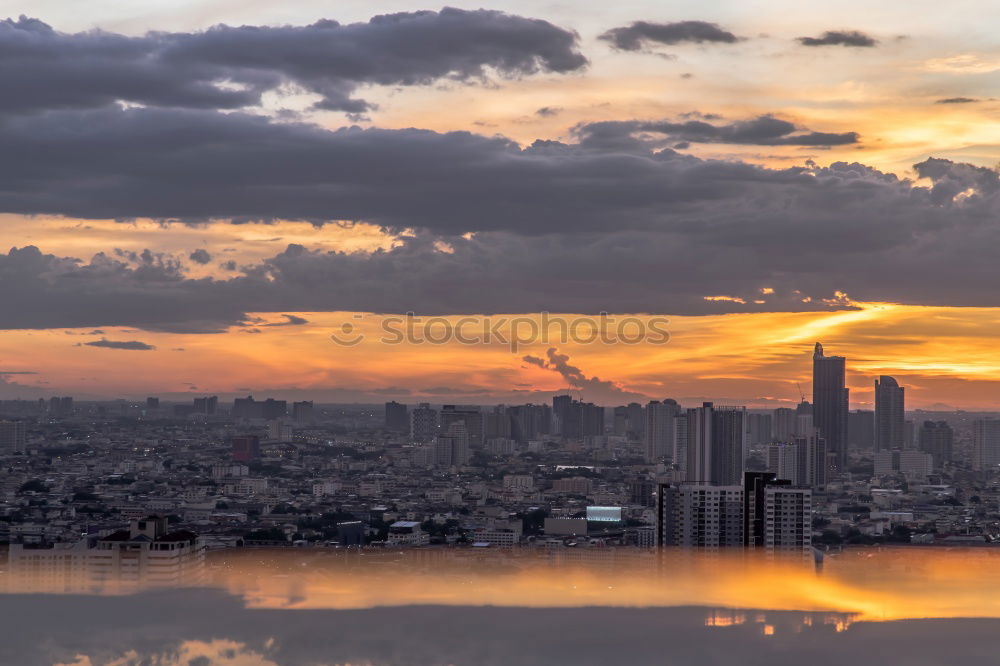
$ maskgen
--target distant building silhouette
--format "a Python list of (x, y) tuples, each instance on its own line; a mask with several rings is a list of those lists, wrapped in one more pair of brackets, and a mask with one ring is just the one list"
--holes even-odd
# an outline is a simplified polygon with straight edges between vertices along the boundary
[(847, 419), (849, 400), (849, 390), (845, 384), (845, 358), (841, 356), (826, 356), (821, 344), (816, 342), (813, 358), (813, 425), (825, 441), (837, 471), (844, 472), (847, 466)]
[(893, 377), (881, 376), (875, 380), (875, 428), (874, 451), (904, 449), (904, 442), (908, 443), (905, 434), (905, 421), (904, 390)]
[(384, 403), (384, 424), (387, 429), (398, 432), (408, 432), (410, 427), (409, 416), (409, 412), (406, 405), (393, 401)]

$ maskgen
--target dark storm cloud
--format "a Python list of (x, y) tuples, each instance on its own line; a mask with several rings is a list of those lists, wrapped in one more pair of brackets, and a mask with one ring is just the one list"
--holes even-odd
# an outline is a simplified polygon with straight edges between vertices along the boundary
[(139, 341), (117, 341), (109, 340), (104, 337), (99, 340), (82, 343), (84, 346), (88, 346), (101, 348), (122, 350), (141, 351), (155, 350), (155, 346)]
[(21, 113), (52, 109), (89, 109), (107, 106), (119, 101), (150, 106), (210, 109), (232, 109), (260, 103), (262, 94), (290, 84), (323, 97), (317, 107), (360, 114), (372, 108), (368, 102), (353, 96), (360, 85), (424, 85), (443, 78), (462, 81), (481, 80), (494, 71), (502, 76), (522, 76), (542, 71), (565, 72), (581, 69), (587, 61), (576, 49), (577, 35), (541, 20), (524, 18), (495, 11), (446, 8), (439, 12), (425, 11), (380, 15), (367, 22), (343, 25), (326, 19), (307, 26), (217, 26), (203, 32), (181, 33), (152, 32), (138, 38), (98, 30), (72, 34), (59, 32), (41, 21), (25, 17), (0, 22), (0, 113)]
[(604, 147), (627, 147), (643, 140), (635, 137), (639, 134), (652, 135), (664, 145), (680, 141), (686, 143), (711, 143), (776, 146), (805, 146), (822, 147), (858, 143), (858, 134), (854, 132), (830, 133), (803, 130), (792, 123), (769, 115), (763, 115), (753, 119), (725, 124), (712, 124), (703, 120), (686, 120), (682, 122), (660, 121), (607, 121), (584, 124), (574, 128), (574, 132), (583, 144)]
[(734, 43), (740, 40), (737, 36), (716, 24), (703, 21), (685, 21), (666, 23), (656, 23), (644, 21), (636, 21), (627, 26), (614, 28), (600, 35), (600, 39), (610, 42), (615, 49), (630, 51), (640, 50), (652, 44), (674, 45), (684, 43)]
[(207, 251), (203, 249), (198, 249), (190, 253), (189, 258), (191, 260), (198, 264), (204, 265), (209, 263), (212, 259), (212, 255)]
[(552, 371), (558, 374), (566, 381), (568, 386), (585, 393), (592, 400), (610, 401), (624, 399), (638, 399), (647, 397), (642, 394), (624, 390), (612, 381), (603, 380), (596, 376), (589, 377), (579, 368), (569, 363), (570, 359), (568, 355), (559, 353), (558, 348), (547, 348), (546, 358), (526, 355), (521, 359), (528, 364)]
[(284, 321), (260, 324), (261, 326), (268, 327), (275, 327), (298, 326), (308, 324), (308, 320), (302, 317), (294, 315), (284, 314), (283, 313)]
[(0, 125), (0, 181), (0, 213), (59, 214), (79, 218), (151, 218), (193, 221), (222, 218), (238, 221), (284, 219), (313, 221), (360, 220), (395, 228), (423, 228), (452, 233), (482, 230), (597, 230), (611, 226), (649, 226), (679, 215), (702, 215), (698, 207), (706, 201), (751, 194), (751, 190), (781, 185), (815, 192), (814, 181), (803, 169), (774, 171), (742, 163), (706, 162), (667, 151), (652, 154), (648, 145), (630, 136), (637, 131), (659, 132), (687, 140), (775, 145), (835, 145), (857, 141), (854, 133), (799, 132), (791, 123), (768, 116), (721, 126), (697, 120), (676, 123), (600, 122), (578, 128), (582, 146), (542, 140), (524, 149), (508, 139), (460, 132), (347, 128), (331, 131), (304, 124), (275, 123), (257, 116), (180, 110), (106, 110), (74, 113), (54, 112), (9, 119)]
[(163, 253), (110, 251), (83, 261), (24, 247), (0, 256), (0, 329), (129, 326), (156, 331), (213, 332), (247, 321), (247, 313), (350, 311), (439, 314), (521, 312), (649, 312), (683, 314), (829, 309), (849, 306), (838, 290), (858, 300), (953, 305), (999, 305), (994, 286), (1000, 276), (992, 249), (1000, 245), (1000, 184), (995, 170), (933, 158), (915, 166), (928, 188), (857, 163), (775, 169), (734, 161), (705, 160), (659, 148), (659, 139), (789, 145), (816, 134), (771, 117), (721, 125), (693, 117), (678, 123), (604, 123), (578, 127), (579, 143), (540, 141), (523, 148), (505, 138), (415, 130), (349, 129), (330, 131), (302, 124), (282, 124), (243, 114), (166, 110), (108, 110), (79, 113), (49, 112), (0, 122), (1, 211), (103, 218), (366, 220), (397, 233), (395, 247), (370, 253), (319, 252), (297, 245), (253, 265), (231, 265), (227, 278), (189, 278), (186, 261)]
[(818, 37), (801, 37), (796, 40), (801, 44), (809, 47), (832, 46), (861, 47), (873, 47), (877, 45), (877, 40), (862, 32), (854, 30), (846, 31), (834, 30), (836, 31), (827, 31)]

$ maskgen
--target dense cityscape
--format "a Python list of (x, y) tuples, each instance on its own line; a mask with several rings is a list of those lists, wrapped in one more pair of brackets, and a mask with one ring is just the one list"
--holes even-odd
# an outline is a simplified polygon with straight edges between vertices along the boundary
[(8, 584), (76, 590), (96, 583), (168, 585), (202, 578), (214, 552), (236, 549), (307, 548), (341, 553), (416, 550), (454, 553), (489, 550), (501, 555), (532, 552), (558, 562), (610, 563), (648, 549), (752, 549), (771, 557), (799, 557), (811, 566), (852, 547), (989, 546), (1000, 543), (1000, 418), (989, 413), (906, 411), (904, 388), (885, 375), (875, 380), (875, 411), (848, 410), (847, 361), (815, 344), (811, 401), (768, 411), (717, 405), (683, 406), (671, 399), (604, 407), (559, 394), (548, 404), (502, 405), (322, 405), (248, 396), (223, 406), (215, 396), (195, 397), (191, 403), (162, 403), (158, 400), (77, 403), (70, 397), (1, 403), (0, 439), (5, 469), (0, 535), (8, 545)]

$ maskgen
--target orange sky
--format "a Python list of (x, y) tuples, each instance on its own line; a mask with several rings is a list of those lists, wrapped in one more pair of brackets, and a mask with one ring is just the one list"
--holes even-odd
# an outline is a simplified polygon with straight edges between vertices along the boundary
[[(295, 313), (310, 321), (305, 325), (231, 329), (223, 334), (166, 334), (120, 328), (6, 332), (0, 339), (2, 370), (38, 373), (8, 376), (3, 397), (32, 397), (57, 391), (85, 395), (142, 397), (147, 394), (256, 392), (341, 401), (453, 401), (477, 403), (547, 400), (533, 391), (556, 391), (570, 386), (560, 374), (522, 361), (524, 355), (543, 357), (554, 346), (588, 377), (612, 382), (613, 386), (582, 385), (583, 398), (610, 405), (641, 398), (709, 399), (770, 407), (799, 400), (797, 381), (809, 397), (812, 344), (821, 340), (829, 353), (847, 356), (853, 405), (871, 408), (871, 382), (878, 374), (892, 374), (906, 387), (908, 408), (959, 407), (993, 409), (1000, 407), (1000, 366), (991, 335), (1000, 321), (1000, 308), (953, 308), (862, 304), (859, 310), (825, 313), (738, 314), (694, 317), (669, 317), (667, 344), (580, 344), (572, 341), (526, 342), (515, 352), (496, 339), (490, 344), (384, 343), (382, 315), (349, 313)], [(157, 347), (147, 352), (80, 346), (102, 338), (115, 341), (138, 340)], [(338, 346), (329, 337), (346, 321), (367, 337), (353, 347)], [(259, 317), (274, 324), (283, 320), (281, 316), (266, 314)], [(478, 323), (464, 329), (468, 338), (483, 327)], [(415, 327), (421, 341), (423, 323)]]

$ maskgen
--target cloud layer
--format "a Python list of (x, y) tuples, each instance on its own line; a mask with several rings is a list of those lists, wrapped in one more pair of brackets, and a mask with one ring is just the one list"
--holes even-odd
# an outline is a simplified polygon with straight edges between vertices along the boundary
[(616, 49), (627, 51), (638, 51), (653, 45), (675, 45), (685, 43), (734, 43), (740, 40), (737, 36), (714, 23), (694, 20), (678, 22), (658, 23), (645, 21), (636, 21), (628, 25), (611, 29), (601, 35), (600, 39), (607, 41)]
[(25, 113), (57, 109), (96, 109), (119, 103), (161, 107), (203, 109), (231, 109), (259, 105), (263, 93), (292, 87), (321, 96), (316, 108), (356, 113), (370, 111), (372, 104), (353, 95), (361, 85), (425, 85), (441, 79), (476, 81), (491, 75), (520, 76), (544, 71), (567, 72), (585, 67), (587, 61), (576, 49), (577, 36), (548, 22), (493, 11), (446, 8), (438, 12), (424, 11), (380, 15), (365, 23), (343, 24), (327, 19), (305, 26), (217, 26), (203, 32), (181, 33), (154, 32), (137, 38), (99, 30), (68, 35), (34, 18), (0, 21), (0, 114)]

